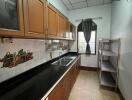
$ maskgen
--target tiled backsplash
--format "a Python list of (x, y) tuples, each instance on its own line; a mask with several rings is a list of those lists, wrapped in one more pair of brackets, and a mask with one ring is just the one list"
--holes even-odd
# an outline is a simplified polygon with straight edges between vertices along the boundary
[[(46, 46), (45, 43), (48, 43), (46, 42), (50, 40), (44, 40), (28, 39), (13, 39), (13, 43), (0, 43), (0, 58), (3, 58), (6, 53), (7, 51), (8, 53), (8, 51), (12, 53), (15, 52), (19, 51), (20, 49), (24, 49), (24, 50), (33, 52), (33, 57), (35, 57), (31, 60), (27, 62), (20, 64), (15, 67), (11, 68), (1, 68), (2, 64), (1, 62), (0, 65), (0, 82), (1, 82), (17, 75), (28, 70), (33, 68), (34, 67), (43, 63), (51, 59), (50, 56), (51, 51), (52, 53), (52, 58), (58, 57), (61, 54), (67, 53), (68, 52), (68, 48), (67, 50), (61, 50), (61, 49), (53, 51), (46, 50)], [(68, 45), (68, 41), (60, 41), (66, 45)]]

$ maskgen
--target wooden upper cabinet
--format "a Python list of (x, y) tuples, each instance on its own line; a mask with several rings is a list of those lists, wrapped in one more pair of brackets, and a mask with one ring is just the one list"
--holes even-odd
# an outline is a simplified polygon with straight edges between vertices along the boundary
[(63, 32), (65, 35), (66, 31), (66, 20), (67, 19), (63, 18)]
[(24, 32), (23, 17), (23, 11), (22, 4), (22, 0), (11, 0), (13, 1), (6, 0), (2, 0), (0, 3), (1, 3), (0, 6), (0, 36), (7, 37), (7, 36), (11, 37), (15, 37), (13, 36), (17, 37), (24, 36)]
[(63, 30), (61, 29), (63, 29), (62, 24), (62, 17), (63, 16), (59, 15), (59, 30), (58, 28), (59, 32), (58, 30), (58, 36), (61, 37), (62, 37), (63, 33), (62, 35)]
[(77, 39), (76, 38), (76, 27), (72, 24), (71, 23), (70, 30), (71, 31), (73, 40)]
[(45, 34), (44, 36), (45, 32), (45, 19), (46, 15), (45, 17), (46, 11), (46, 4), (44, 0), (24, 0), (24, 10), (25, 26), (25, 36), (33, 37), (44, 38)]
[(58, 36), (64, 38), (66, 30), (66, 21), (64, 17), (65, 16), (59, 15), (59, 31)]
[(59, 25), (60, 21), (60, 19), (59, 21), (60, 17), (59, 13), (57, 13), (57, 37), (59, 37), (60, 29), (59, 30), (60, 24)]
[(66, 21), (66, 31), (69, 32), (70, 32), (70, 22), (68, 21)]
[(48, 19), (47, 17), (48, 20), (47, 25), (48, 23), (47, 27), (48, 25), (47, 29), (48, 27), (48, 36), (54, 36), (52, 37), (57, 36), (58, 28), (58, 19), (57, 14), (58, 14), (54, 8), (53, 9), (50, 5), (48, 6), (47, 7), (48, 17), (47, 15)]

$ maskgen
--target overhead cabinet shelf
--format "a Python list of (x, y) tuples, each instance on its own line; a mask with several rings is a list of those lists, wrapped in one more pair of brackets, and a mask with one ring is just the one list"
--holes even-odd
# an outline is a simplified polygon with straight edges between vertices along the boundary
[(102, 72), (101, 76), (101, 80), (100, 81), (102, 86), (112, 87), (116, 87), (116, 83), (111, 74), (112, 73)]

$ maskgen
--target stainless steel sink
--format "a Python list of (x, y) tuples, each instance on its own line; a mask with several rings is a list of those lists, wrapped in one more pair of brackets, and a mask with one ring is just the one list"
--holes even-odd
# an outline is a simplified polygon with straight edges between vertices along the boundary
[(68, 56), (61, 58), (58, 60), (52, 63), (52, 65), (65, 66), (69, 66), (71, 63), (76, 57), (66, 57)]

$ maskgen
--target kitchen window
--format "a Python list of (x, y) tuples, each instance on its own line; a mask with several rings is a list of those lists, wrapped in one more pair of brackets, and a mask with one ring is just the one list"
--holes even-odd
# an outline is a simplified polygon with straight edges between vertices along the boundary
[[(86, 52), (86, 48), (87, 44), (85, 39), (84, 34), (83, 32), (78, 32), (78, 53), (85, 53)], [(96, 54), (96, 30), (92, 30), (94, 31), (91, 31), (91, 36), (89, 44), (90, 45), (91, 53), (92, 54)]]

